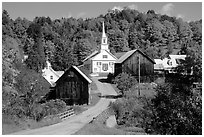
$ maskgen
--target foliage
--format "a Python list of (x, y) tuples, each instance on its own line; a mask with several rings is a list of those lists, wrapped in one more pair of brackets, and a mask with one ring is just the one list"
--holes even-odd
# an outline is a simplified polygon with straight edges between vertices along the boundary
[(124, 73), (123, 73), (119, 74), (119, 75), (115, 77), (114, 82), (119, 90), (120, 90), (121, 94), (123, 94), (127, 91), (136, 83), (136, 79), (132, 76), (130, 74)]
[(150, 126), (152, 131), (158, 134), (174, 134), (178, 135), (185, 134), (189, 134), (193, 135), (198, 134), (202, 134), (202, 104), (201, 89), (200, 91), (196, 93), (191, 90), (191, 94), (189, 96), (188, 92), (189, 88), (185, 89), (180, 85), (167, 83), (157, 87), (156, 92), (157, 90), (157, 94), (156, 96), (152, 101), (153, 112), (154, 116), (151, 118), (151, 122)]

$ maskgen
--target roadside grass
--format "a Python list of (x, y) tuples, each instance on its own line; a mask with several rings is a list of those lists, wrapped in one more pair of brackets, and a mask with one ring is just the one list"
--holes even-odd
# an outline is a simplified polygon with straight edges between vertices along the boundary
[(61, 119), (55, 116), (53, 116), (51, 115), (45, 118), (38, 122), (32, 119), (18, 119), (18, 121), (16, 121), (8, 116), (3, 116), (2, 114), (2, 133), (3, 135), (7, 134), (11, 134), (15, 132), (17, 132), (23, 130), (30, 129), (34, 129), (46, 126), (52, 125), (58, 123), (62, 121)]
[(127, 132), (125, 132), (122, 130), (121, 130), (114, 128), (109, 128), (105, 126), (105, 125), (101, 123), (93, 122), (94, 123), (90, 123), (86, 125), (85, 126), (75, 133), (73, 134), (76, 135), (127, 135)]
[[(128, 92), (131, 92), (131, 94), (137, 97), (139, 97), (139, 91), (140, 93), (140, 97), (144, 97), (144, 96), (148, 98), (151, 97), (153, 97), (156, 93), (154, 88), (152, 84), (150, 83), (141, 83), (140, 85), (138, 84), (134, 85), (130, 90), (131, 91), (126, 91), (126, 94), (128, 94)], [(117, 93), (117, 94), (121, 94), (120, 91), (116, 86), (116, 84), (111, 84), (114, 89)], [(135, 92), (132, 92), (133, 91)]]

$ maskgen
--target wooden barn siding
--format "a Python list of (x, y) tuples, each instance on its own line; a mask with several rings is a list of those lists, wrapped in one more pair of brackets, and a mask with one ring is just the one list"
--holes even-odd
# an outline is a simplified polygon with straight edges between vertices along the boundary
[(125, 72), (130, 73), (135, 76), (138, 76), (139, 74), (139, 65), (138, 54), (140, 58), (140, 73), (141, 77), (145, 77), (143, 81), (147, 81), (147, 77), (152, 77), (154, 73), (154, 64), (148, 59), (143, 55), (141, 53), (137, 52), (134, 53), (134, 54), (122, 63), (122, 72)]
[(68, 105), (79, 104), (83, 104), (87, 103), (89, 96), (88, 90), (89, 90), (88, 86), (88, 82), (83, 79), (81, 75), (80, 75), (75, 72), (71, 71), (68, 73), (67, 72), (66, 76), (70, 74), (70, 73), (71, 72), (74, 77), (72, 78), (65, 77), (62, 79), (60, 81), (57, 85), (56, 88), (56, 98), (58, 98), (64, 100)]

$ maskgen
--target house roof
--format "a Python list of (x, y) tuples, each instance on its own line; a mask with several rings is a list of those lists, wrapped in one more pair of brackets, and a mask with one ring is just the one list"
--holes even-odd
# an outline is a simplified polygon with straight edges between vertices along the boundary
[(64, 73), (64, 71), (55, 71), (60, 78)]
[(159, 70), (165, 69), (164, 68), (163, 64), (154, 64), (154, 69)]
[(141, 51), (137, 49), (133, 50), (127, 52), (116, 61), (116, 63), (122, 63), (128, 58), (132, 55), (137, 51), (144, 55), (146, 57), (152, 62), (155, 64), (155, 61), (151, 59), (151, 58)]
[(163, 62), (163, 60), (161, 59), (154, 59), (154, 62), (157, 64), (162, 64)]
[(168, 56), (172, 59), (181, 59), (185, 60), (186, 56), (187, 55), (170, 55)]

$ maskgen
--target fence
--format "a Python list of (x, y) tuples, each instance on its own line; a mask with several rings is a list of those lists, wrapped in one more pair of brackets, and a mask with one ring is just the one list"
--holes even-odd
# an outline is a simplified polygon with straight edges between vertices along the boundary
[(60, 119), (64, 120), (70, 117), (75, 115), (73, 108), (70, 108), (64, 112), (61, 113), (57, 115)]

